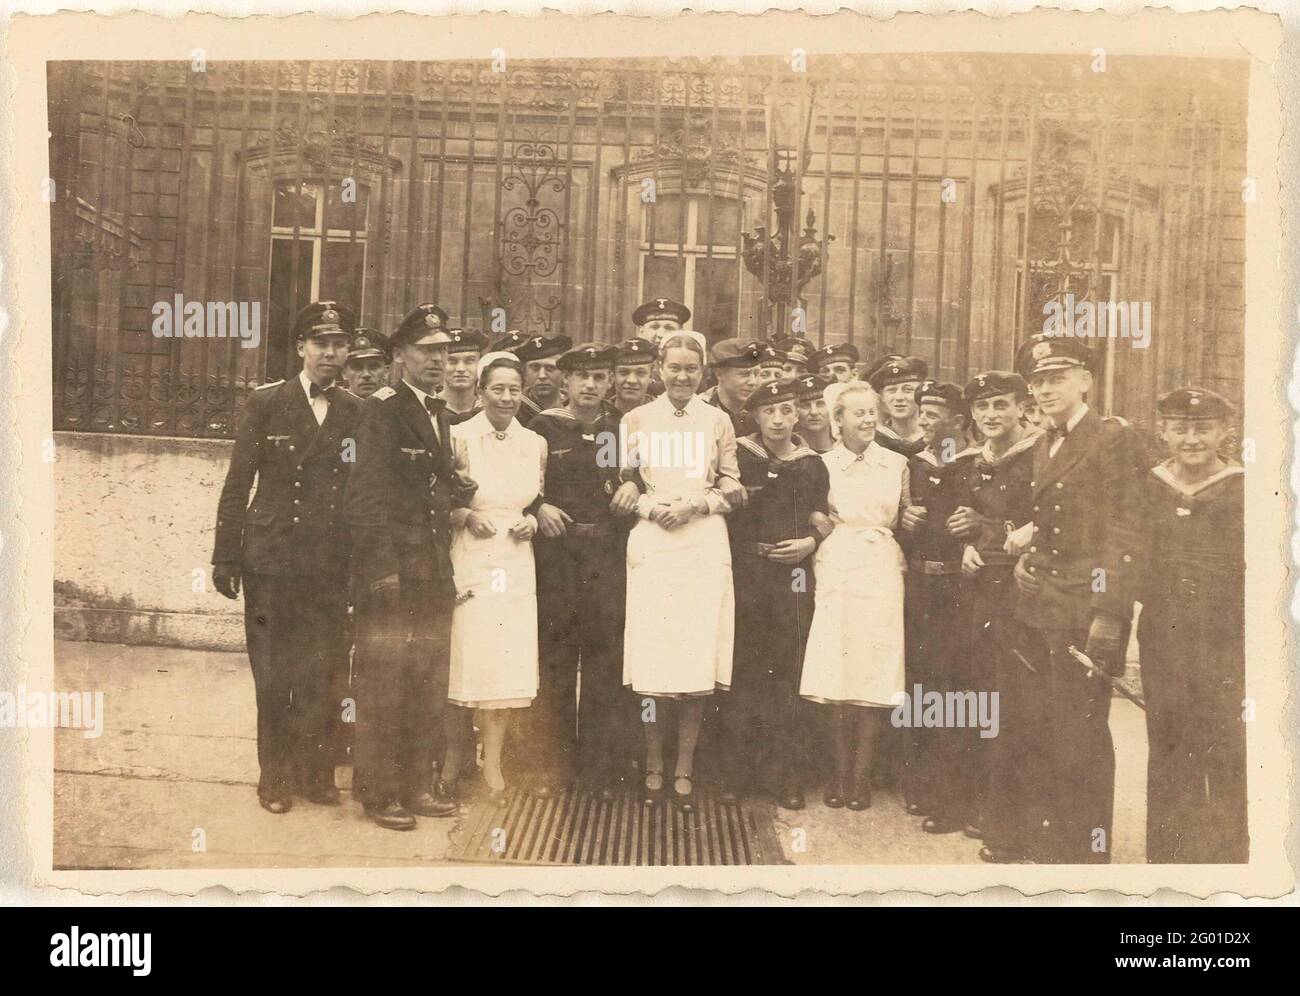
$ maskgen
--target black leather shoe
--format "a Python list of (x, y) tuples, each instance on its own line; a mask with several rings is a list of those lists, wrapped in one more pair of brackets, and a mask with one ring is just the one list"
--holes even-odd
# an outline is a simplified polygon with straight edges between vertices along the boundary
[(281, 815), (290, 811), (292, 807), (292, 799), (288, 796), (280, 798), (265, 798), (259, 797), (259, 802), (262, 808), (271, 814)]
[(1020, 863), (1025, 860), (1023, 855), (1008, 849), (985, 845), (980, 848), (978, 855), (981, 860), (987, 863)]
[(435, 799), (441, 802), (456, 804), (461, 800), (459, 781), (447, 782), (437, 779), (434, 783), (432, 794)]
[(366, 816), (379, 826), (386, 829), (401, 831), (415, 830), (416, 824), (415, 817), (406, 809), (396, 802), (391, 802), (386, 805), (380, 806), (364, 806)]
[(865, 778), (856, 786), (851, 795), (845, 802), (845, 807), (850, 810), (857, 811), (862, 811), (870, 808), (872, 801), (872, 795), (869, 778)]
[(433, 793), (426, 791), (417, 796), (402, 801), (405, 809), (419, 816), (435, 818), (449, 817), (457, 813), (458, 807), (456, 802), (449, 800), (440, 800)]
[(788, 810), (802, 810), (805, 806), (805, 798), (800, 788), (796, 787), (791, 787), (775, 795), (776, 802), (780, 808)]
[(948, 834), (957, 832), (963, 828), (963, 821), (942, 815), (933, 815), (925, 818), (920, 826), (924, 833), (937, 835)]
[(907, 814), (911, 816), (927, 816), (927, 809), (918, 803), (908, 803), (906, 807)]
[(312, 787), (311, 792), (305, 793), (307, 799), (314, 804), (325, 806), (336, 806), (340, 804), (340, 793), (337, 787), (331, 783)]
[(983, 840), (983, 832), (981, 828), (974, 824), (968, 824), (963, 827), (963, 832), (966, 837), (979, 840)]
[(824, 790), (823, 801), (824, 805), (830, 808), (843, 808), (845, 804), (845, 793), (841, 785), (836, 781), (829, 782)]
[(741, 801), (743, 793), (734, 785), (724, 784), (717, 789), (717, 797), (720, 803), (724, 805), (731, 806), (738, 805)]
[[(674, 776), (674, 781), (672, 793), (672, 800), (675, 807), (684, 814), (694, 813), (697, 808), (695, 786), (690, 776)], [(677, 790), (677, 782), (686, 781), (691, 785), (688, 792), (682, 793)]]

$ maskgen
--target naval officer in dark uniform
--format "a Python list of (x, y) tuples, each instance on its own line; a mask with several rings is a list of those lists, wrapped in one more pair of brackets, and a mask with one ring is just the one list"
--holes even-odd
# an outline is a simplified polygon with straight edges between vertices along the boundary
[(450, 623), (455, 595), (450, 557), (450, 509), (468, 498), (469, 485), (455, 478), (448, 418), (443, 400), (434, 397), (445, 360), (445, 313), (434, 304), (422, 304), (405, 317), (392, 337), (393, 350), (402, 365), (403, 379), (368, 398), (357, 433), (355, 473), (345, 499), (346, 522), (353, 538), (353, 567), (358, 626), (356, 668), (358, 706), (353, 786), (369, 817), (382, 827), (398, 830), (414, 829), (416, 815), (439, 817), (453, 815), (456, 803), (432, 792), (434, 749), (448, 689)]
[(324, 806), (338, 804), (332, 717), (343, 706), (332, 698), (334, 679), (347, 659), (347, 547), (337, 541), (342, 525), (343, 496), (352, 465), (346, 443), (354, 434), (362, 402), (335, 382), (344, 368), (353, 316), (333, 301), (311, 303), (298, 314), (292, 330), (303, 365), (297, 377), (260, 386), (249, 397), (241, 418), (231, 461), (219, 501), (213, 562), (214, 586), (232, 600), (244, 589), (246, 640), (256, 690), (260, 804), (276, 815), (289, 811), (295, 793)]
[(1021, 654), (1040, 676), (1045, 699), (1037, 749), (1024, 763), (1044, 765), (1035, 780), (1041, 794), (1031, 805), (1045, 815), (1029, 856), (1035, 860), (1066, 863), (1109, 863), (1114, 783), (1114, 752), (1108, 724), (1112, 688), (1067, 653), (1073, 645), (1114, 676), (1122, 676), (1143, 546), (1143, 480), (1147, 471), (1144, 448), (1135, 430), (1117, 419), (1097, 413), (1086, 400), (1094, 386), (1092, 351), (1079, 339), (1039, 334), (1028, 339), (1017, 351), (1016, 363), (1050, 428), (1036, 442), (1033, 452), (1033, 531), (1031, 545), (1013, 570), (1019, 592), (1015, 616), (1028, 635)]
[(1157, 405), (1160, 436), (1171, 456), (1151, 470), (1145, 481), (1148, 562), (1140, 597), (1142, 608), (1138, 624), (1142, 679), (1147, 704), (1148, 752), (1147, 856), (1149, 862), (1240, 863), (1248, 861), (1246, 738), (1243, 714), (1245, 691), (1244, 632), (1244, 468), (1223, 458), (1235, 411), (1228, 399), (1203, 388), (1180, 388), (1161, 397)]

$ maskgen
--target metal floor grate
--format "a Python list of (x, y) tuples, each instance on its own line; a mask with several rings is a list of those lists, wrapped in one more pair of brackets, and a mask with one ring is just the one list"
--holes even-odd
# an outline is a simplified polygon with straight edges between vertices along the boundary
[(627, 789), (608, 804), (575, 788), (545, 800), (518, 789), (511, 790), (503, 804), (475, 803), (453, 832), (449, 860), (478, 863), (650, 866), (786, 864), (773, 824), (773, 805), (760, 800), (724, 807), (709, 786), (697, 786), (698, 811), (684, 816), (667, 801), (645, 806), (639, 794)]

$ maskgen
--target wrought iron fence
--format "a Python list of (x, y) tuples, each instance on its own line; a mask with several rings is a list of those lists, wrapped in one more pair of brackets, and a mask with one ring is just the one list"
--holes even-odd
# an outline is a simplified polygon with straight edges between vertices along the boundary
[[(1150, 302), (1154, 320), (1149, 348), (1106, 339), (1103, 406), (1142, 419), (1159, 389), (1191, 381), (1240, 395), (1247, 65), (1225, 61), (1113, 57), (1103, 71), (1052, 56), (812, 56), (801, 73), (783, 59), (520, 62), (364, 62), (74, 63), (49, 64), (54, 272), (54, 397), (57, 428), (193, 436), (229, 436), (246, 391), (293, 370), (288, 317), (313, 296), (348, 302), (365, 324), (389, 330), (417, 302), (436, 299), (462, 324), (611, 341), (631, 334), (630, 310), (652, 295), (685, 299), (707, 336), (767, 336), (796, 326), (816, 341), (853, 341), (867, 357), (891, 349), (922, 354), (940, 376), (960, 381), (977, 369), (1008, 366), (1017, 342), (1040, 327), (1049, 300)], [(202, 334), (156, 335), (156, 304), (258, 302), (263, 319), (258, 346)]]

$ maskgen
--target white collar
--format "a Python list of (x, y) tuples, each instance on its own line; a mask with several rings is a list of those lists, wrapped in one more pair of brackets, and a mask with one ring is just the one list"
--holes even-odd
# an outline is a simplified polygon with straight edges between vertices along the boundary
[(480, 411), (479, 413), (454, 428), (458, 430), (458, 434), (485, 436), (490, 435), (502, 438), (513, 438), (523, 427), (514, 417), (504, 430), (499, 430), (492, 424), (485, 411)]
[[(299, 380), (310, 404), (313, 400), (311, 393), (311, 388), (314, 383), (306, 373), (305, 368), (300, 370), (299, 376)], [(332, 387), (333, 383), (320, 388), (322, 391)]]
[(979, 451), (985, 461), (991, 465), (995, 465), (1025, 450), (1032, 448), (1041, 434), (1041, 430), (1031, 429), (1016, 443), (1011, 446), (1000, 456), (994, 456), (987, 440)]
[(426, 398), (432, 398), (435, 400), (441, 400), (432, 395), (430, 395), (413, 385), (403, 377), (402, 383), (415, 394), (417, 399), (423, 407), (427, 408), (425, 401)]
[[(1072, 432), (1083, 419), (1089, 411), (1089, 406), (1084, 402), (1067, 421), (1065, 428), (1066, 434)], [(1054, 419), (1052, 424), (1055, 425)]]
[(1185, 484), (1177, 479), (1173, 474), (1172, 469), (1173, 459), (1171, 458), (1153, 467), (1152, 473), (1165, 484), (1187, 497), (1192, 497), (1199, 492), (1224, 479), (1244, 473), (1244, 467), (1236, 464), (1229, 464), (1220, 471), (1204, 480), (1191, 485)]
[(883, 448), (873, 441), (869, 442), (861, 454), (855, 454), (845, 446), (842, 440), (837, 440), (833, 448), (823, 455), (823, 459), (830, 458), (844, 466), (860, 461), (865, 462), (875, 462), (878, 455)]

